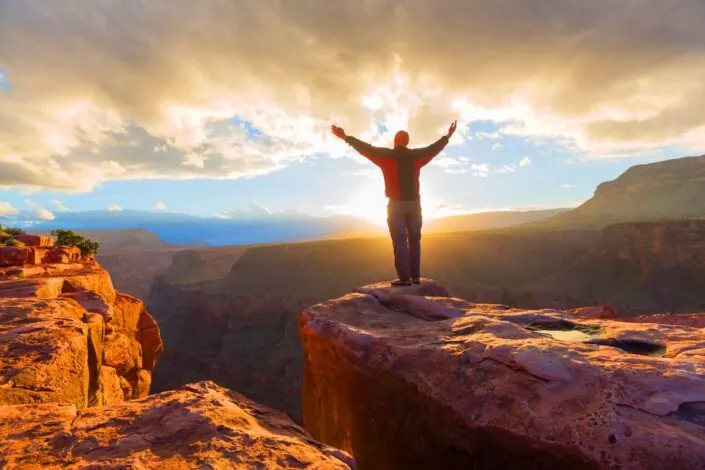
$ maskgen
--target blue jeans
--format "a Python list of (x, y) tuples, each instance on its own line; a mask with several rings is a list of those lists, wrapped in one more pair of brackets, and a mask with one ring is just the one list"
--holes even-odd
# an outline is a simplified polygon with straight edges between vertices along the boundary
[(422, 214), (420, 201), (403, 201), (390, 199), (388, 205), (388, 213), (387, 220), (393, 245), (396, 271), (399, 279), (403, 281), (408, 281), (412, 278), (420, 278), (420, 269)]

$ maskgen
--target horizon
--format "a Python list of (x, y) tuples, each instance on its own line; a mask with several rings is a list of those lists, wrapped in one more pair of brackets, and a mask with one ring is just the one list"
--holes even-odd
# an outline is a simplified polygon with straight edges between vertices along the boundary
[[(62, 2), (0, 0), (0, 224), (17, 219), (28, 225), (58, 220), (67, 212), (140, 210), (218, 218), (270, 216), (294, 211), (316, 217), (351, 215), (384, 226), (386, 207), (381, 171), (330, 134), (331, 123), (376, 145), (390, 146), (397, 129), (410, 131), (411, 147), (427, 145), (441, 136), (455, 118), (460, 124), (448, 147), (421, 174), (423, 213), (429, 219), (486, 212), (574, 207), (589, 199), (599, 183), (612, 180), (634, 165), (705, 153), (705, 117), (700, 113), (705, 95), (701, 72), (705, 71), (705, 34), (694, 19), (705, 15), (705, 4), (670, 5), (648, 0), (630, 7), (598, 2), (580, 6), (547, 0), (531, 9), (517, 0), (511, 10), (477, 1), (417, 3), (394, 7), (382, 0), (356, 5), (333, 5), (319, 0), (298, 7), (261, 2), (253, 6), (161, 1), (127, 5), (101, 0), (76, 8)], [(331, 16), (339, 19), (335, 30), (328, 27)]]

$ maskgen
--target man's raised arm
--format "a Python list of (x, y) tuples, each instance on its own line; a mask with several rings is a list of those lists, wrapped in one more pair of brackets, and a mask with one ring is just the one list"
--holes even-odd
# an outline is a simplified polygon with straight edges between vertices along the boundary
[(448, 133), (429, 146), (423, 148), (415, 149), (413, 151), (414, 158), (421, 161), (421, 167), (427, 164), (443, 150), (448, 143), (450, 138), (456, 130), (457, 121), (454, 121), (449, 128)]
[(381, 165), (383, 160), (389, 158), (391, 155), (391, 149), (373, 146), (359, 139), (352, 136), (347, 136), (342, 128), (336, 126), (332, 126), (331, 129), (334, 135), (335, 135), (343, 140), (360, 154), (368, 159), (377, 165)]

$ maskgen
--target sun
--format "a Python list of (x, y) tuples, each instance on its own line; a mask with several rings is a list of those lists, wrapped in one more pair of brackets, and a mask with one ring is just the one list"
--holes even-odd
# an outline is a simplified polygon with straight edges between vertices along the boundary
[[(353, 192), (348, 198), (346, 203), (340, 206), (331, 207), (330, 209), (336, 212), (359, 217), (381, 227), (386, 226), (387, 220), (387, 206), (388, 200), (384, 193), (384, 184), (381, 177), (371, 181)], [(422, 188), (421, 193), (423, 215), (425, 219), (431, 219), (444, 216), (443, 205), (441, 201), (432, 194), (431, 190)]]

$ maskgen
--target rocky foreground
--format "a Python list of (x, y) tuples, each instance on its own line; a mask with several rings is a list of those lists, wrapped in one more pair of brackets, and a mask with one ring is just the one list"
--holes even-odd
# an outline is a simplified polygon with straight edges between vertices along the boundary
[(149, 392), (152, 371), (163, 348), (158, 326), (141, 301), (115, 291), (109, 273), (91, 259), (82, 259), (80, 251), (73, 247), (55, 247), (50, 237), (22, 236), (25, 247), (0, 247), (0, 404), (20, 404), (58, 402), (71, 403), (79, 409), (116, 403), (146, 396)]
[(186, 386), (176, 391), (166, 392), (116, 406), (78, 411), (74, 405), (53, 403), (35, 406), (0, 406), (0, 468), (45, 469), (193, 469), (297, 469), (304, 468), (348, 470), (355, 467), (352, 459), (345, 453), (316, 442), (302, 429), (292, 423), (283, 413), (266, 408), (209, 381)]
[(303, 429), (293, 424), (282, 412), (274, 411), (207, 381), (148, 397), (152, 372), (163, 349), (159, 328), (140, 300), (114, 291), (110, 275), (92, 259), (84, 259), (76, 248), (56, 247), (49, 237), (23, 236), (24, 247), (0, 247), (0, 469), (192, 469), (288, 469), (293, 468), (346, 469), (355, 468), (350, 455), (314, 441)]
[(300, 329), (305, 357), (303, 412), (305, 426), (315, 438), (354, 454), (359, 469), (433, 469), (437, 468), (514, 469), (702, 469), (705, 464), (705, 332), (701, 316), (691, 315), (680, 324), (652, 323), (667, 319), (662, 316), (644, 317), (641, 323), (619, 321), (589, 310), (566, 312), (553, 310), (525, 311), (497, 305), (474, 304), (450, 297), (441, 286), (427, 280), (422, 285), (397, 290), (378, 286), (358, 289), (356, 293), (309, 308), (300, 317)]

